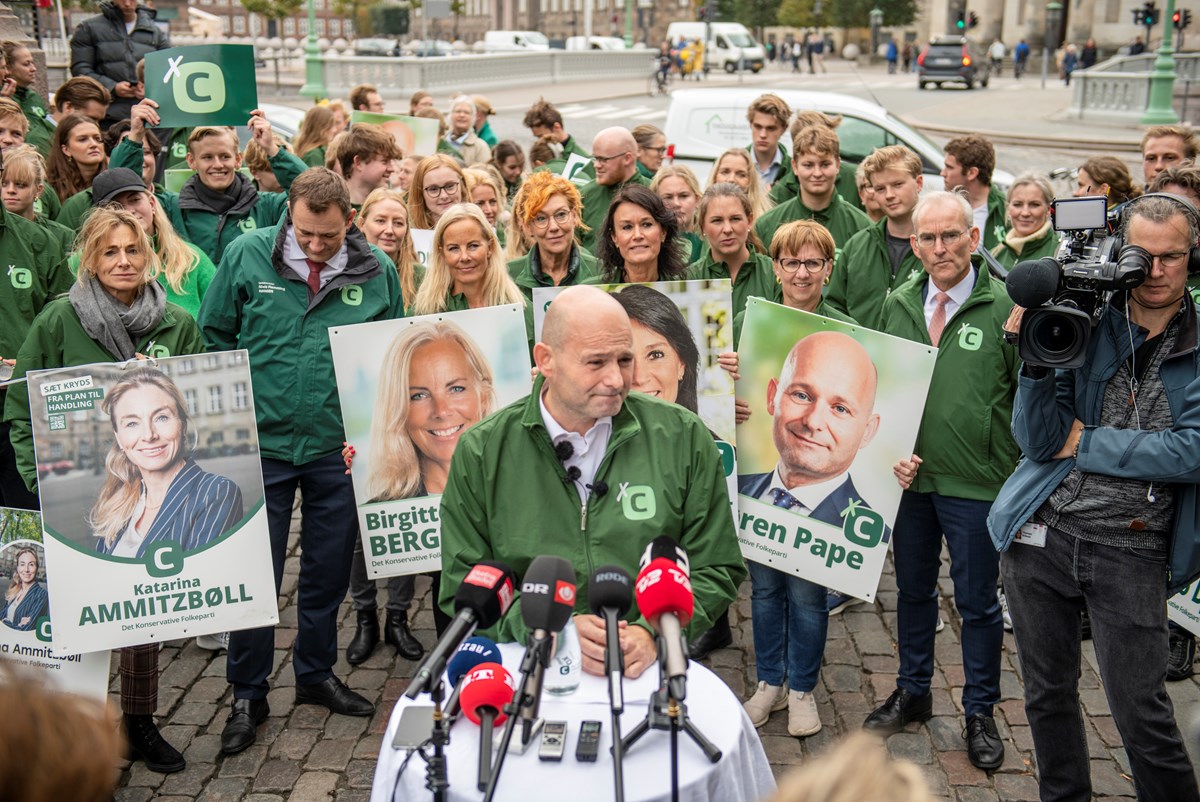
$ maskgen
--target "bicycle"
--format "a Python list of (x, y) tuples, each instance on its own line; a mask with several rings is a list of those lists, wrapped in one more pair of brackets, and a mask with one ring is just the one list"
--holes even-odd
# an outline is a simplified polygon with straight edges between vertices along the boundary
[(670, 57), (656, 57), (652, 62), (652, 70), (647, 80), (647, 94), (652, 97), (658, 95), (669, 95), (672, 78), (671, 63)]

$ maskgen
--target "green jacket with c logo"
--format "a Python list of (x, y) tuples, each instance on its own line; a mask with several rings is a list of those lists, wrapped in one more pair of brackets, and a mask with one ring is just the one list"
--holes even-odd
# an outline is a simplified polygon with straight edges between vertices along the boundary
[(829, 206), (821, 210), (812, 210), (805, 205), (799, 195), (766, 213), (755, 222), (754, 231), (769, 252), (773, 235), (780, 226), (793, 221), (810, 219), (822, 225), (830, 231), (839, 252), (856, 233), (872, 225), (870, 218), (835, 191)]
[[(733, 524), (722, 461), (713, 436), (698, 417), (684, 408), (631, 392), (614, 418), (611, 438), (594, 480), (608, 485), (605, 494), (592, 493), (582, 505), (575, 484), (569, 481), (542, 419), (539, 400), (545, 379), (538, 377), (530, 395), (491, 415), (464, 434), (457, 445), (441, 504), (443, 579), (439, 604), (450, 610), (455, 592), (472, 566), (482, 560), (500, 560), (523, 577), (534, 557), (548, 553), (571, 561), (577, 580), (575, 613), (589, 612), (586, 586), (593, 569), (610, 564), (620, 565), (636, 578), (639, 559), (647, 544), (660, 535), (670, 535), (687, 551), (696, 606), (690, 631), (699, 635), (731, 604), (746, 572)], [(517, 600), (498, 624), (485, 632), (499, 641), (524, 641), (526, 632)], [(648, 626), (633, 607), (625, 619)]]
[(858, 232), (846, 243), (839, 253), (826, 290), (826, 298), (830, 305), (853, 318), (865, 327), (880, 330), (883, 304), (888, 295), (910, 280), (925, 274), (923, 265), (910, 248), (893, 275), (890, 256), (887, 245), (885, 227), (888, 221), (884, 219)]
[[(68, 298), (60, 297), (50, 302), (35, 320), (17, 354), (14, 378), (22, 377), (29, 371), (98, 363), (112, 363), (120, 360), (87, 334)], [(205, 347), (199, 329), (193, 317), (181, 308), (168, 302), (158, 325), (136, 343), (137, 352), (150, 357), (160, 358), (201, 353)], [(23, 384), (7, 395), (3, 417), (11, 423), (10, 436), (20, 474), (31, 491), (36, 487), (37, 472), (32, 437), (29, 397)]]
[[(1003, 341), (1002, 327), (1013, 306), (1001, 282), (990, 275), (977, 255), (972, 258), (977, 280), (965, 303), (947, 320), (937, 351), (935, 367), (914, 452), (924, 459), (911, 490), (982, 501), (992, 501), (1017, 464), (1019, 451), (1011, 432), (1012, 413), (1020, 363), (1016, 347)], [(925, 345), (931, 344), (924, 316), (925, 291), (929, 281), (927, 273), (892, 292), (883, 305), (882, 331)]]
[(34, 320), (46, 305), (58, 295), (68, 291), (73, 280), (65, 262), (61, 239), (40, 225), (0, 208), (0, 358), (12, 359), (16, 356)]
[(398, 274), (392, 262), (380, 249), (369, 245), (358, 227), (351, 227), (345, 241), (348, 252), (347, 266), (310, 299), (306, 282), (281, 260), (282, 246), (288, 229), (286, 221), (240, 236), (230, 246), (202, 301), (199, 323), (209, 350), (247, 349), (254, 376), (254, 398), (262, 456), (301, 465), (340, 450), (345, 435), (328, 331), (332, 327), (404, 317), (404, 306)]

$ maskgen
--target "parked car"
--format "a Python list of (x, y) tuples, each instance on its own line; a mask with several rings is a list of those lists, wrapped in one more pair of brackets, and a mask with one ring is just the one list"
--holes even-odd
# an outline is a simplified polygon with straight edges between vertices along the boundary
[(401, 49), (397, 40), (390, 38), (361, 38), (354, 41), (355, 54), (359, 56), (400, 56)]
[(954, 36), (936, 39), (927, 44), (917, 58), (918, 87), (924, 90), (930, 82), (941, 88), (944, 83), (963, 83), (969, 91), (977, 84), (986, 89), (990, 79), (990, 63), (983, 50), (965, 37)]
[(421, 57), (443, 57), (457, 55), (452, 43), (446, 40), (436, 39), (438, 40), (416, 40), (407, 44), (403, 49), (403, 55)]
[(621, 37), (601, 36), (593, 36), (589, 37), (579, 36), (573, 36), (566, 39), (565, 44), (565, 50), (625, 50), (625, 41)]
[(548, 38), (540, 32), (536, 31), (506, 30), (486, 31), (483, 42), (485, 52), (525, 52), (550, 50), (550, 45)]
[[(275, 134), (289, 144), (296, 136), (305, 113), (305, 109), (300, 109), (290, 106), (271, 103), (259, 103), (257, 107), (264, 112)], [(242, 149), (251, 140), (250, 130), (245, 126), (238, 126), (236, 129)]]
[[(843, 118), (837, 130), (842, 158), (848, 161), (859, 163), (875, 148), (896, 144), (904, 145), (918, 154), (922, 161), (925, 190), (942, 189), (944, 185), (940, 174), (944, 161), (942, 149), (882, 106), (853, 96), (827, 92), (774, 89), (758, 86), (753, 88), (679, 89), (673, 91), (664, 127), (669, 155), (676, 163), (688, 165), (702, 178), (706, 177), (714, 159), (727, 149), (745, 147), (752, 141), (746, 110), (752, 100), (768, 90), (777, 94), (793, 109), (814, 109)], [(1003, 189), (1015, 179), (1011, 173), (996, 169), (992, 179)]]

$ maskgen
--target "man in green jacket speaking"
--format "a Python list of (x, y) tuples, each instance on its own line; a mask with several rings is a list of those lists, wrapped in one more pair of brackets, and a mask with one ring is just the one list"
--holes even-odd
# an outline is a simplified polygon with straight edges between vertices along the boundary
[[(572, 286), (557, 296), (547, 312), (541, 341), (533, 348), (539, 374), (531, 395), (492, 415), (461, 436), (441, 503), (443, 580), (439, 604), (451, 611), (455, 592), (472, 566), (482, 560), (501, 560), (523, 575), (535, 557), (549, 553), (572, 561), (578, 584), (574, 619), (580, 640), (584, 671), (602, 674), (605, 639), (603, 620), (588, 613), (586, 581), (596, 567), (615, 563), (636, 575), (640, 553), (659, 534), (674, 537), (688, 554), (696, 606), (691, 631), (701, 633), (728, 607), (746, 573), (729, 508), (725, 477), (716, 443), (700, 419), (685, 408), (630, 391), (633, 377), (632, 332), (627, 314), (613, 298), (594, 286)], [(657, 659), (651, 629), (634, 608), (621, 624), (620, 641), (628, 677), (637, 677)], [(518, 599), (488, 635), (502, 641), (524, 641), (526, 634)]]
[[(345, 715), (370, 716), (375, 705), (343, 684), (331, 671), (337, 659), (337, 608), (347, 594), (354, 541), (358, 534), (355, 494), (340, 453), (345, 436), (328, 332), (331, 327), (402, 317), (404, 305), (398, 275), (391, 261), (355, 227), (346, 181), (326, 168), (312, 168), (294, 181), (287, 215), (279, 225), (261, 228), (237, 238), (229, 247), (201, 307), (199, 322), (209, 350), (247, 349), (254, 372), (254, 397), (276, 589), (281, 583), (296, 489), (302, 492), (301, 558), (298, 585), (298, 629), (293, 651), (296, 704), (316, 704)], [(231, 632), (226, 675), (234, 689), (232, 711), (221, 735), (222, 752), (239, 753), (255, 742), (257, 726), (269, 715), (267, 697), (275, 647), (273, 627)]]

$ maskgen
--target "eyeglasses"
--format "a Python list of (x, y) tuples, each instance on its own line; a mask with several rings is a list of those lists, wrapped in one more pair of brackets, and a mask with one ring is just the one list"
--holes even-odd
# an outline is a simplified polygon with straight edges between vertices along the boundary
[(640, 150), (650, 153), (655, 153), (661, 156), (668, 150), (667, 146), (662, 146), (658, 147), (641, 147)]
[(1148, 254), (1153, 259), (1157, 259), (1164, 268), (1176, 268), (1182, 266), (1189, 256), (1189, 251), (1179, 251), (1177, 252), (1171, 252), (1160, 254)]
[(544, 230), (548, 228), (551, 220), (559, 227), (564, 227), (572, 217), (573, 213), (570, 209), (560, 209), (551, 215), (539, 214), (534, 217), (531, 222), (531, 226), (536, 230)]
[(630, 153), (630, 151), (624, 151), (612, 156), (604, 157), (596, 155), (593, 155), (592, 159), (596, 166), (602, 166), (613, 160), (622, 158), (624, 156)]
[(780, 258), (775, 260), (783, 271), (790, 274), (795, 273), (802, 268), (806, 273), (811, 274), (819, 272), (825, 268), (832, 260), (828, 258), (800, 260), (801, 259)]
[(966, 231), (947, 231), (940, 234), (923, 233), (916, 236), (917, 243), (923, 248), (930, 248), (934, 247), (939, 238), (944, 246), (948, 248), (953, 248), (964, 236), (968, 236)]
[(461, 191), (461, 186), (459, 182), (455, 182), (439, 186), (424, 187), (423, 190), (426, 195), (432, 198), (437, 197), (443, 194), (451, 195), (456, 194)]

